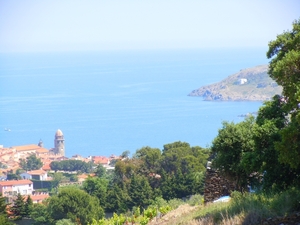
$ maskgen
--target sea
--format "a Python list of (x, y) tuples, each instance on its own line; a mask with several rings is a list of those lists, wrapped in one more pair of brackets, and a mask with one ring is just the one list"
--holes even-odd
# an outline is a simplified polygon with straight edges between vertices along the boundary
[(123, 152), (128, 150), (132, 156), (138, 149), (146, 146), (162, 149), (164, 145), (178, 141), (189, 143), (191, 146), (210, 147), (224, 120), (237, 123), (245, 119), (239, 116), (258, 111), (263, 102), (225, 102), (205, 101), (200, 97), (193, 97), (187, 96), (191, 91), (205, 85), (217, 82), (243, 69), (267, 63), (266, 48), (232, 48), (207, 49), (171, 50), (115, 51), (93, 52), (59, 52), (37, 53), (0, 53), (0, 145), (7, 147), (32, 144), (37, 144), (41, 140), (47, 149), (54, 147), (54, 137), (58, 128), (64, 133), (66, 157), (71, 157), (76, 154), (86, 157), (91, 156), (102, 156), (119, 155)]

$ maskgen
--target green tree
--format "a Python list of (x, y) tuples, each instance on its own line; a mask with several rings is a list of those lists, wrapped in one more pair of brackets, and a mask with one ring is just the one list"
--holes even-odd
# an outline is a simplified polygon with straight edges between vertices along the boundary
[(128, 182), (133, 174), (135, 173), (140, 166), (141, 162), (141, 161), (134, 159), (124, 159), (126, 160), (118, 161), (116, 162), (114, 172), (114, 178), (116, 182), (120, 183), (124, 182)]
[(5, 197), (2, 197), (2, 193), (0, 193), (0, 224), (3, 225), (11, 225), (13, 224), (9, 221), (7, 212), (7, 208), (8, 204), (6, 204), (6, 200)]
[(293, 29), (290, 31), (286, 31), (281, 34), (277, 36), (276, 40), (269, 42), (269, 48), (267, 54), (268, 59), (271, 59), (269, 69), (269, 74), (277, 83), (283, 87), (283, 94), (287, 103), (289, 110), (296, 108), (298, 108), (298, 104), (300, 101), (300, 19), (295, 21), (294, 21), (292, 25)]
[(213, 165), (226, 175), (225, 176), (233, 181), (236, 185), (237, 190), (244, 191), (248, 183), (248, 180), (250, 173), (249, 169), (247, 168), (248, 164), (246, 164), (244, 160), (249, 158), (244, 155), (251, 154), (254, 150), (254, 142), (252, 137), (253, 135), (252, 130), (255, 122), (253, 117), (249, 117), (244, 121), (237, 124), (225, 122), (223, 122), (223, 127), (219, 131), (217, 137), (213, 141), (211, 149), (216, 156), (213, 161)]
[(269, 74), (277, 83), (283, 87), (283, 93), (287, 111), (290, 113), (291, 117), (290, 123), (282, 129), (281, 134), (282, 140), (276, 144), (276, 148), (279, 152), (279, 158), (281, 162), (289, 165), (294, 168), (300, 168), (300, 128), (299, 130), (300, 122), (300, 80), (300, 19), (293, 22), (291, 31), (286, 31), (277, 36), (276, 40), (270, 42), (267, 54), (267, 58), (271, 59), (270, 64)]
[(93, 164), (91, 162), (87, 163), (83, 161), (79, 160), (64, 160), (62, 161), (54, 161), (50, 163), (50, 165), (51, 169), (56, 171), (60, 170), (67, 171), (75, 171), (79, 172), (88, 173), (92, 171)]
[(130, 152), (131, 151), (127, 150), (123, 152), (120, 157), (123, 159), (128, 158), (130, 154)]
[(169, 144), (164, 145), (164, 147), (162, 151), (162, 160), (161, 164), (164, 170), (168, 173), (176, 173), (179, 168), (180, 170), (181, 166), (181, 161), (185, 156), (189, 155), (190, 151), (190, 146), (188, 143), (178, 141), (180, 142), (176, 142)]
[(30, 215), (32, 211), (33, 206), (33, 202), (31, 197), (32, 196), (28, 195), (24, 206), (24, 215), (26, 216), (30, 216)]
[(100, 178), (104, 178), (106, 175), (106, 169), (102, 166), (104, 165), (99, 164), (96, 169), (96, 173), (95, 171), (96, 176), (98, 176)]
[(149, 173), (156, 173), (159, 171), (160, 167), (161, 154), (161, 150), (157, 148), (153, 148), (146, 146), (148, 147), (144, 147), (136, 151), (134, 157), (143, 161), (142, 165), (141, 163), (140, 171), (146, 175), (149, 175)]
[(119, 186), (117, 183), (113, 182), (111, 182), (109, 186), (107, 194), (106, 207), (106, 211), (109, 212), (125, 213), (126, 212), (129, 210), (128, 203), (131, 201), (126, 187), (123, 183)]
[(183, 174), (189, 174), (189, 173), (205, 171), (205, 166), (209, 155), (209, 151), (198, 146), (192, 148), (188, 143), (182, 142), (175, 142), (170, 144), (164, 145), (163, 151), (161, 159), (161, 165), (167, 173), (176, 173), (179, 168)]
[(50, 216), (49, 212), (48, 211), (48, 205), (47, 207), (48, 202), (40, 204), (34, 204), (32, 208), (32, 210), (30, 216), (34, 221), (34, 225), (51, 225), (53, 224), (53, 220)]
[[(285, 107), (285, 103), (281, 99), (281, 97), (277, 95), (273, 97), (272, 101), (265, 102), (263, 106), (259, 110), (256, 120), (256, 124), (253, 129), (253, 138), (255, 145), (254, 152), (248, 155), (248, 159), (244, 161), (252, 174), (260, 175), (254, 181), (265, 190), (281, 190), (290, 186), (293, 185), (296, 178), (297, 171), (293, 169), (287, 164), (280, 163), (279, 158), (279, 151), (276, 150), (275, 145), (282, 140), (281, 133), (282, 128), (284, 128), (288, 122), (287, 117), (286, 119), (287, 113)], [(263, 183), (258, 182), (263, 174)]]
[(160, 188), (162, 195), (163, 199), (168, 200), (176, 198), (175, 186), (174, 179), (175, 181), (174, 175), (173, 173), (169, 174), (163, 169), (161, 169), (160, 173), (161, 177), (160, 184)]
[(53, 181), (52, 179), (53, 183), (52, 181), (53, 185), (53, 188), (57, 188), (59, 184), (64, 178), (63, 174), (59, 172), (57, 172), (53, 174), (52, 177)]
[(17, 197), (13, 202), (13, 206), (11, 208), (11, 212), (12, 212), (15, 219), (22, 219), (22, 217), (26, 215), (25, 208), (25, 206), (24, 197), (19, 193), (18, 192)]
[(36, 170), (40, 169), (43, 165), (43, 164), (40, 158), (36, 158), (38, 157), (34, 154), (32, 154), (25, 159), (20, 159), (20, 166), (23, 170), (28, 171), (32, 170)]
[(100, 202), (101, 206), (105, 207), (106, 199), (108, 184), (108, 180), (104, 179), (105, 178), (92, 177), (88, 177), (83, 183), (82, 188), (89, 194), (98, 198)]
[(104, 215), (103, 209), (101, 207), (97, 198), (89, 195), (85, 191), (75, 188), (68, 187), (61, 189), (57, 196), (50, 197), (48, 208), (51, 216), (54, 220), (69, 219), (79, 224), (86, 225), (92, 222), (92, 218), (97, 220), (103, 217)]
[(133, 175), (130, 182), (128, 192), (130, 199), (129, 208), (131, 208), (134, 206), (139, 206), (144, 208), (149, 205), (151, 201), (153, 196), (152, 194), (152, 190), (147, 179), (143, 176), (139, 175)]
[(21, 178), (21, 176), (13, 173), (8, 173), (7, 176), (7, 180), (20, 180)]
[(281, 141), (280, 141), (275, 144), (275, 148), (279, 151), (279, 158), (280, 162), (290, 165), (292, 168), (296, 169), (300, 169), (300, 121), (293, 119), (292, 120), (286, 127), (282, 129), (280, 133), (281, 135)]

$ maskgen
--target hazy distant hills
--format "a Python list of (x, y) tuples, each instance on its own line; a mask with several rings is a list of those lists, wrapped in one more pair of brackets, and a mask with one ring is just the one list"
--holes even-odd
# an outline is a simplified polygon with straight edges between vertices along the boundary
[(241, 70), (237, 73), (236, 73), (217, 83), (201, 87), (201, 88), (192, 91), (188, 96), (197, 96), (202, 97), (206, 100), (213, 101), (263, 101), (271, 99), (275, 94), (281, 94), (282, 90), (282, 87), (277, 85), (275, 81), (271, 79), (267, 73), (268, 65), (261, 65), (255, 67)]

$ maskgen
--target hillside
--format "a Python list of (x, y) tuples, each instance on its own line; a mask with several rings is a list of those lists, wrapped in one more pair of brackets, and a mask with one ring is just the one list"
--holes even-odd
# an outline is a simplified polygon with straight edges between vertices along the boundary
[(261, 65), (255, 67), (241, 70), (236, 73), (217, 83), (211, 84), (192, 91), (188, 96), (197, 96), (202, 97), (206, 100), (211, 101), (263, 101), (271, 99), (275, 94), (281, 94), (282, 90), (282, 87), (277, 85), (275, 81), (271, 79), (267, 73), (268, 65)]

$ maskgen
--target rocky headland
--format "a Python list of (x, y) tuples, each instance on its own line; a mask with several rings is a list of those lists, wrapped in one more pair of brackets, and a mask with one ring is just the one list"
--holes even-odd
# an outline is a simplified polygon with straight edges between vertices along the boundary
[(211, 84), (192, 91), (188, 96), (198, 96), (203, 98), (208, 101), (263, 101), (270, 100), (274, 95), (282, 93), (282, 87), (277, 84), (274, 80), (270, 78), (267, 72), (268, 70), (268, 65), (261, 65), (251, 68), (243, 69), (236, 73), (217, 83)]

